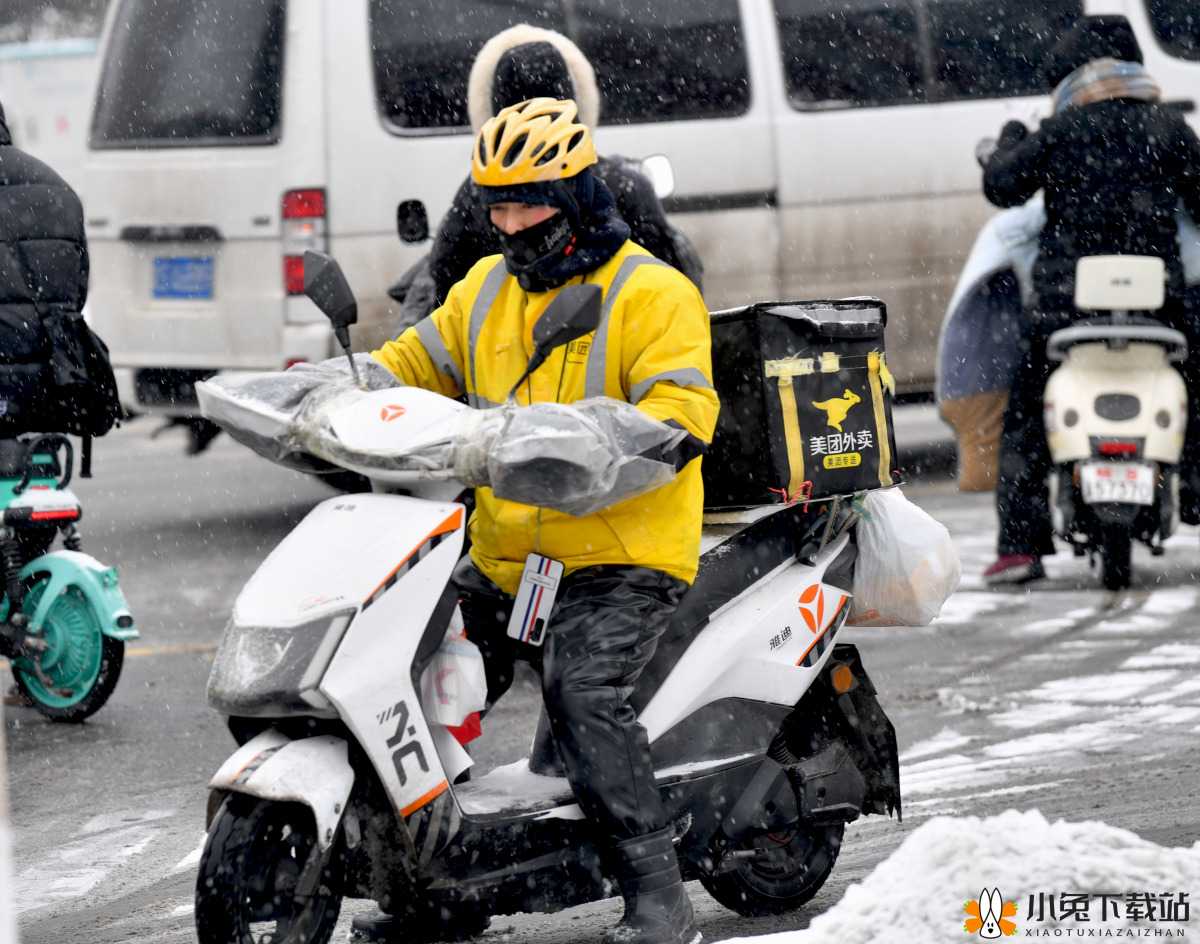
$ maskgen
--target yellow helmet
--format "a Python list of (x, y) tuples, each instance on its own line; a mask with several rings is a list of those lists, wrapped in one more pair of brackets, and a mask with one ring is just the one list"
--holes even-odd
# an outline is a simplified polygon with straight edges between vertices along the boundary
[(503, 109), (484, 124), (477, 137), (472, 162), (472, 180), (480, 186), (503, 187), (560, 180), (572, 177), (598, 161), (589, 129), (577, 120), (577, 107), (575, 101), (535, 98)]

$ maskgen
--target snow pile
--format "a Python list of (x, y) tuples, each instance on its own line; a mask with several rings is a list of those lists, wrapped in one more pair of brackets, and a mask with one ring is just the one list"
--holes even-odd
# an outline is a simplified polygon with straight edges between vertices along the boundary
[[(862, 882), (850, 886), (839, 904), (815, 918), (807, 930), (729, 941), (724, 944), (887, 944), (893, 942), (932, 944), (963, 944), (981, 937), (964, 931), (965, 902), (978, 899), (984, 889), (998, 888), (1004, 901), (1017, 902), (1015, 921), (1020, 939), (1058, 928), (1074, 930), (1071, 938), (1118, 928), (1165, 929), (1200, 929), (1200, 842), (1190, 848), (1165, 848), (1103, 823), (1049, 823), (1039, 811), (1009, 811), (991, 818), (934, 818), (916, 830)], [(1062, 893), (1111, 893), (1121, 905), (1127, 893), (1188, 894), (1191, 907), (1190, 922), (1130, 922), (1122, 906), (1121, 917), (1101, 920), (1099, 899), (1093, 899), (1090, 921), (1029, 918), (1029, 898), (1040, 893), (1057, 900)]]

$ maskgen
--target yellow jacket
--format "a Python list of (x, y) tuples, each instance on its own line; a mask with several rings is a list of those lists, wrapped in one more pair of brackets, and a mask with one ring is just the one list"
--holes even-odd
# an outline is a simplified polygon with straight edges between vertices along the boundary
[[(517, 392), (518, 403), (571, 402), (599, 394), (628, 402), (659, 421), (674, 421), (705, 443), (711, 442), (719, 406), (712, 382), (708, 312), (697, 289), (681, 274), (627, 240), (614, 257), (597, 269), (567, 284), (598, 283), (604, 293), (601, 323), (597, 331), (553, 352)], [(657, 569), (690, 583), (697, 571), (703, 501), (699, 459), (695, 459), (665, 486), (581, 518), (497, 498), (489, 488), (478, 488), (476, 509), (469, 525), (473, 559), (482, 572), (508, 593), (515, 593), (527, 554), (536, 552), (564, 562), (566, 573), (591, 565), (635, 565)], [(451, 290), (444, 305), (372, 354), (405, 383), (453, 396), (465, 394), (473, 407), (500, 405), (533, 354), (532, 327), (559, 290), (528, 294), (506, 270), (502, 255), (483, 258)]]

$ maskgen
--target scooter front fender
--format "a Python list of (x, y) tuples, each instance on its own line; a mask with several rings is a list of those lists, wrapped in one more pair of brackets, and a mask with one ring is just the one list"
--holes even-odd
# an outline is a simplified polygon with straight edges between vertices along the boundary
[[(29, 628), (35, 633), (41, 632), (52, 604), (67, 589), (74, 586), (82, 593), (99, 618), (102, 633), (117, 640), (128, 641), (139, 637), (126, 600), (120, 588), (116, 568), (107, 567), (91, 556), (77, 551), (57, 550), (35, 558), (23, 567), (19, 575), (22, 582), (41, 574), (48, 575), (49, 582), (30, 618)], [(9, 605), (6, 598), (2, 606), (3, 618), (7, 618)]]
[[(229, 758), (208, 784), (220, 797), (232, 792), (278, 802), (296, 802), (311, 809), (316, 823), (318, 842), (323, 852), (331, 846), (354, 783), (355, 775), (348, 758), (348, 745), (344, 739), (332, 736), (319, 736), (294, 740), (274, 729), (269, 729), (250, 740)], [(219, 804), (210, 804), (209, 824)]]

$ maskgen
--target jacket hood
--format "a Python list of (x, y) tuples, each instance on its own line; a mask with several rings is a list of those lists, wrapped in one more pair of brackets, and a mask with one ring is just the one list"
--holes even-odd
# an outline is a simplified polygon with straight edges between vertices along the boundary
[(1097, 15), (1083, 17), (1065, 34), (1060, 38), (1042, 62), (1040, 69), (1044, 81), (1051, 90), (1075, 70), (1096, 59), (1109, 58), (1127, 62), (1143, 63), (1142, 50), (1128, 20), (1122, 15)]
[(2, 103), (0, 103), (0, 145), (11, 145), (12, 141), (10, 132), (6, 122), (6, 119)]
[(487, 41), (478, 54), (470, 71), (468, 85), (468, 111), (473, 131), (477, 133), (493, 114), (492, 95), (497, 69), (504, 57), (508, 63), (513, 57), (506, 57), (506, 53), (526, 44), (549, 44), (561, 55), (569, 75), (581, 122), (593, 129), (598, 125), (600, 106), (600, 94), (592, 66), (584, 54), (572, 40), (558, 32), (525, 24), (518, 24), (497, 34)]

